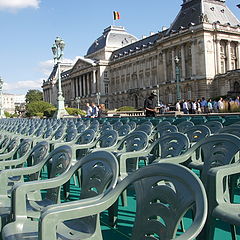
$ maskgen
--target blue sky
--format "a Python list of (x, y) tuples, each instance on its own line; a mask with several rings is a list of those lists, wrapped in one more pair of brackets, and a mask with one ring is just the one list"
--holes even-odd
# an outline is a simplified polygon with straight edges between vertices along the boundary
[[(105, 28), (112, 24), (112, 11), (120, 11), (121, 18), (116, 24), (125, 27), (128, 32), (139, 38), (152, 32), (156, 32), (161, 30), (163, 26), (169, 27), (180, 9), (181, 0), (153, 0), (149, 1), (125, 0), (118, 1), (114, 0), (87, 0), (89, 1), (79, 0), (0, 0), (0, 74), (5, 82), (4, 88), (4, 92), (19, 94), (24, 94), (29, 89), (37, 88), (41, 90), (41, 85), (42, 79), (46, 79), (53, 65), (51, 47), (57, 35), (62, 37), (66, 44), (64, 57), (69, 60), (86, 54), (88, 48), (96, 38), (100, 36)], [(240, 0), (227, 0), (227, 5), (239, 19), (240, 17), (240, 9), (235, 6), (240, 3)]]

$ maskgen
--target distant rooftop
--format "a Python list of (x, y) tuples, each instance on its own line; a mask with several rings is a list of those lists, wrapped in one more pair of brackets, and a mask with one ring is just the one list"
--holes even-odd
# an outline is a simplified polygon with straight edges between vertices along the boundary
[(137, 38), (130, 34), (125, 31), (124, 27), (118, 26), (109, 26), (108, 28), (104, 29), (104, 31), (102, 35), (97, 39), (94, 42), (90, 47), (87, 52), (87, 56), (96, 52), (106, 47), (113, 48), (120, 48), (137, 41)]

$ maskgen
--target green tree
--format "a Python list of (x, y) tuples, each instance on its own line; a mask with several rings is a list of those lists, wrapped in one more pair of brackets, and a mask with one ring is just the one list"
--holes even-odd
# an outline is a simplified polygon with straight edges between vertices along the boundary
[(28, 103), (26, 106), (26, 115), (30, 117), (31, 116), (38, 116), (42, 115), (43, 117), (43, 115), (46, 110), (56, 108), (53, 105), (47, 102), (41, 101), (35, 101)]
[(27, 94), (26, 95), (26, 102), (27, 104), (30, 103), (38, 101), (43, 101), (43, 93), (39, 90), (28, 90)]

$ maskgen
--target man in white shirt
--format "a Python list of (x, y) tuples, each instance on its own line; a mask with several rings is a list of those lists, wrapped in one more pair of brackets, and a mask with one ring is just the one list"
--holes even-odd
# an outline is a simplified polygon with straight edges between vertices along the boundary
[(218, 107), (219, 111), (223, 110), (224, 108), (223, 98), (220, 98), (218, 102)]
[(188, 114), (189, 112), (187, 100), (184, 100), (183, 106), (183, 110), (184, 114)]
[(91, 117), (92, 115), (92, 108), (89, 103), (86, 103), (86, 108), (87, 106), (86, 113), (86, 117)]

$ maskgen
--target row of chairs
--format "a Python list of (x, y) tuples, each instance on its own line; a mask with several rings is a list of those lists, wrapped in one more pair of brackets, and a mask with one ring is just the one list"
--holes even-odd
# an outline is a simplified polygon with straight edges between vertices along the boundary
[[(131, 162), (126, 160), (129, 159), (134, 159), (135, 162), (133, 162), (134, 167), (130, 167), (129, 169), (130, 171), (121, 170), (121, 166), (120, 169), (120, 173), (127, 173), (126, 175), (132, 176), (130, 175), (133, 175), (128, 173), (133, 171), (130, 170), (134, 170), (136, 169), (138, 164), (135, 163), (139, 160), (135, 158), (138, 158), (143, 157), (146, 162), (146, 159), (152, 157), (153, 159), (160, 155), (158, 151), (158, 156), (155, 151), (155, 153), (149, 152), (149, 148), (153, 146), (154, 144), (157, 146), (156, 142), (163, 140), (161, 141), (164, 143), (168, 142), (166, 140), (164, 141), (163, 135), (159, 138), (154, 135), (154, 131), (153, 127), (151, 127), (152, 131), (151, 130), (151, 134), (146, 134), (149, 132), (143, 132), (144, 128), (145, 127), (145, 129), (150, 129), (144, 126), (152, 126), (149, 122), (146, 123), (135, 128), (138, 129), (133, 135), (137, 132), (138, 132), (139, 136), (138, 136), (133, 140), (129, 141), (136, 141), (136, 139), (143, 145), (144, 140), (139, 141), (139, 138), (140, 134), (147, 136), (145, 142), (147, 142), (146, 146), (144, 151), (146, 151), (144, 154), (142, 150), (139, 150), (139, 154), (141, 154), (141, 156), (139, 156), (136, 149), (131, 150), (129, 151), (134, 151), (132, 156), (130, 153), (125, 154), (123, 153), (123, 158), (120, 152), (122, 151), (117, 151), (113, 149), (108, 149), (113, 152), (114, 152), (118, 159), (120, 164), (120, 167), (122, 162), (128, 163)], [(200, 143), (193, 145), (196, 151), (191, 150), (194, 152), (194, 156), (195, 157), (191, 156), (191, 159), (198, 159), (199, 162), (199, 158), (197, 158), (198, 153), (199, 153), (199, 157), (202, 150), (203, 149), (197, 151), (196, 149), (199, 149), (201, 145), (201, 140)], [(173, 135), (178, 135), (183, 137), (187, 137), (182, 133), (174, 134), (175, 133), (168, 134), (170, 133), (166, 134), (166, 139), (170, 135), (175, 136)], [(176, 157), (177, 160), (178, 158), (178, 162), (174, 162), (177, 163), (184, 163), (190, 159), (188, 158), (187, 160), (179, 162), (179, 158), (180, 157)], [(128, 144), (124, 146), (124, 150), (121, 152), (127, 152), (127, 147), (129, 147), (129, 144)], [(180, 154), (183, 153), (183, 156), (186, 149), (180, 147), (179, 149), (181, 149)], [(122, 178), (120, 182), (120, 183), (127, 177), (120, 174)], [(215, 139), (214, 140), (213, 138), (208, 141), (214, 143)], [(134, 142), (133, 146), (137, 146), (137, 142)], [(205, 163), (205, 161), (203, 161), (202, 154), (201, 155), (201, 161)], [(168, 150), (173, 149), (174, 149), (172, 146), (168, 148)], [(168, 157), (166, 161), (173, 161), (169, 158)], [(222, 135), (218, 135), (219, 138), (222, 138)], [(165, 156), (167, 157), (172, 156), (169, 154)], [(122, 167), (126, 166), (126, 164), (122, 164)], [(150, 147), (149, 145), (149, 141), (151, 142)], [(190, 154), (186, 152), (187, 156)], [(171, 124), (167, 124), (167, 125), (172, 126)], [(150, 159), (147, 159), (148, 163)], [(175, 140), (175, 146), (176, 144), (177, 140), (176, 142)], [(203, 139), (204, 143), (205, 139)], [(154, 141), (153, 143), (150, 141)], [(160, 158), (160, 162), (162, 161)], [(139, 129), (140, 127), (141, 131)], [(157, 131), (157, 129), (154, 130)], [(216, 135), (211, 136), (212, 137)], [(148, 149), (148, 151), (145, 150)], [(226, 141), (227, 137), (225, 140)], [(121, 141), (124, 142), (126, 141)], [(206, 146), (205, 144), (204, 147)], [(119, 160), (122, 159), (121, 161)], [(119, 176), (118, 179), (119, 181)]]

